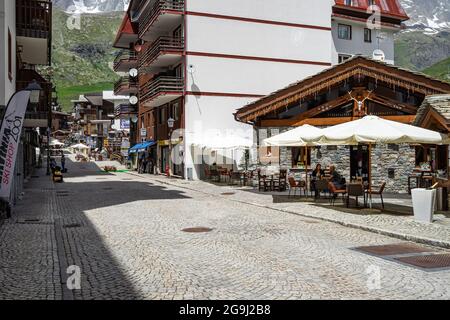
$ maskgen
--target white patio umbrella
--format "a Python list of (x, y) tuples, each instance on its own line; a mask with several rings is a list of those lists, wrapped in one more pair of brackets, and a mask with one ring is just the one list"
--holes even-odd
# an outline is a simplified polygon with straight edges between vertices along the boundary
[(90, 149), (91, 148), (83, 144), (77, 144), (70, 147), (73, 149), (82, 150)]
[(385, 144), (399, 144), (403, 143), (412, 144), (416, 143), (423, 144), (448, 144), (448, 137), (437, 132), (410, 125), (388, 120), (374, 116), (367, 116), (361, 119), (327, 128), (322, 130), (322, 137), (314, 142), (321, 144), (340, 145), (356, 145), (361, 143), (372, 144), (382, 143)]
[[(322, 135), (322, 129), (306, 124), (306, 125), (301, 126), (283, 133), (264, 140), (264, 146), (287, 147), (306, 147), (306, 157), (308, 157), (309, 150), (311, 146), (316, 146), (317, 144), (310, 141), (318, 140)], [(308, 187), (308, 163), (306, 163), (306, 184)]]
[(314, 146), (317, 144), (309, 141), (317, 140), (322, 137), (322, 129), (309, 125), (304, 125), (264, 140), (264, 144), (267, 146), (290, 147), (297, 147)]
[(63, 143), (56, 139), (51, 139), (50, 146), (58, 146), (56, 147), (64, 146), (64, 143)]
[(367, 116), (362, 119), (346, 123), (323, 129), (321, 138), (316, 140), (317, 143), (323, 145), (356, 145), (361, 143), (369, 145), (369, 182), (370, 204), (372, 207), (372, 198), (371, 189), (372, 185), (371, 172), (371, 153), (372, 145), (377, 143), (390, 144), (399, 144), (403, 143), (410, 144), (449, 144), (449, 137), (437, 132), (410, 125), (383, 119), (376, 116)]

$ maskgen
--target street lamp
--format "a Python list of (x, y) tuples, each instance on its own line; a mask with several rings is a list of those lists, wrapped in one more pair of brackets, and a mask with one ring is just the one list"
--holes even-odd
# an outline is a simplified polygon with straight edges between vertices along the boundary
[(33, 80), (27, 87), (25, 90), (30, 91), (30, 103), (33, 104), (37, 104), (41, 101), (40, 100), (41, 93), (43, 89), (42, 88), (36, 80)]
[(169, 169), (168, 174), (170, 178), (172, 175), (172, 137), (173, 129), (175, 124), (175, 120), (173, 118), (169, 118), (168, 121), (168, 126), (170, 130), (169, 135)]

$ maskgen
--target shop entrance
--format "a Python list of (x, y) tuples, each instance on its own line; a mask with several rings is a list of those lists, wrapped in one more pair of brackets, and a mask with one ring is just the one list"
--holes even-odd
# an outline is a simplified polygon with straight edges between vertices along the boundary
[(357, 146), (350, 146), (350, 176), (352, 181), (356, 181), (361, 180), (365, 182), (369, 182), (369, 146), (365, 145), (361, 145)]

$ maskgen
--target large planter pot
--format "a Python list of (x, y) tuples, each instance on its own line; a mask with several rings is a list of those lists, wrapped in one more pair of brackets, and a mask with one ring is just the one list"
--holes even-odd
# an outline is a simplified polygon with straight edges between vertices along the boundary
[(433, 223), (433, 215), (435, 210), (436, 204), (436, 190), (418, 189), (412, 189), (412, 199), (413, 203), (414, 215), (416, 221), (420, 222)]

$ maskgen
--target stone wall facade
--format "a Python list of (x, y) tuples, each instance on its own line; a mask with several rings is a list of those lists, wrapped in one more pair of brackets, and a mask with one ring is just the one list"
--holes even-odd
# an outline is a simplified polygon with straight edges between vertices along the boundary
[[(415, 148), (408, 145), (393, 145), (379, 144), (372, 147), (372, 179), (374, 187), (386, 182), (386, 192), (395, 193), (408, 193), (408, 177), (413, 172), (415, 165)], [(348, 180), (350, 179), (350, 147), (346, 146), (330, 147), (322, 146), (319, 153), (319, 148), (312, 148), (311, 157), (311, 164), (313, 168), (318, 162), (327, 167), (333, 164), (342, 175)], [(292, 166), (292, 155), (291, 148), (281, 147), (279, 150), (280, 157), (279, 162), (279, 167), (290, 169)], [(276, 135), (291, 129), (289, 128), (270, 128), (268, 129), (258, 129), (258, 145), (262, 145), (263, 140), (270, 136)], [(258, 161), (258, 167), (265, 167)]]

